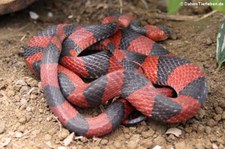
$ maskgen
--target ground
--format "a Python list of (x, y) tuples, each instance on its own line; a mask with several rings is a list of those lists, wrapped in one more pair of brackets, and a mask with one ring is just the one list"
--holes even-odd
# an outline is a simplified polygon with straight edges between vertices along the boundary
[[(76, 149), (87, 148), (92, 148), (96, 149), (101, 148), (152, 148), (158, 146), (167, 149), (175, 148), (178, 149), (184, 148), (189, 149), (218, 149), (224, 149), (225, 147), (225, 78), (225, 69), (224, 65), (220, 71), (216, 71), (216, 61), (215, 57), (216, 43), (216, 36), (221, 22), (224, 18), (222, 13), (216, 13), (202, 20), (197, 20), (191, 19), (184, 21), (177, 21), (166, 18), (166, 14), (159, 11), (156, 7), (155, 2), (147, 2), (149, 8), (141, 1), (136, 0), (130, 1), (125, 1), (121, 9), (119, 1), (108, 2), (104, 0), (78, 2), (75, 0), (66, 1), (54, 0), (50, 0), (45, 2), (37, 2), (25, 10), (12, 14), (0, 16), (0, 102), (0, 148), (21, 148), (25, 149), (38, 148), (61, 148), (65, 147), (65, 139), (70, 133), (65, 129), (61, 125), (50, 111), (43, 96), (40, 82), (28, 69), (23, 59), (18, 53), (22, 52), (28, 40), (39, 30), (53, 24), (75, 22), (85, 24), (96, 23), (106, 14), (110, 11), (119, 11), (122, 9), (123, 12), (132, 14), (138, 18), (145, 24), (164, 24), (170, 27), (174, 32), (173, 38), (160, 43), (173, 53), (179, 56), (187, 59), (198, 65), (205, 74), (209, 85), (209, 89), (208, 100), (196, 116), (184, 123), (169, 125), (155, 122), (151, 120), (132, 127), (121, 126), (112, 133), (104, 137), (100, 138), (89, 139), (75, 136), (75, 138), (66, 148)], [(164, 133), (170, 128), (178, 128), (183, 133), (178, 137), (172, 134)], [(34, 11), (40, 16), (38, 20), (31, 19), (29, 15), (29, 11)], [(189, 14), (189, 11), (183, 11), (183, 14)], [(50, 11), (54, 16), (49, 17)], [(96, 109), (93, 113), (96, 114)]]

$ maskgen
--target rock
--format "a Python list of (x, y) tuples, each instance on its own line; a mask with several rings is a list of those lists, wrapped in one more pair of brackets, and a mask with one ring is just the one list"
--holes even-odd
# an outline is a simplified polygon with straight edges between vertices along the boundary
[(197, 129), (198, 132), (204, 132), (205, 128), (203, 125), (199, 125)]
[(24, 132), (26, 128), (25, 125), (21, 125), (16, 129), (20, 132)]
[(2, 140), (1, 138), (0, 147), (0, 148), (4, 148), (5, 147), (11, 142), (11, 138), (3, 138)]
[(0, 134), (4, 133), (5, 131), (6, 126), (5, 128), (5, 122), (4, 121), (0, 121)]
[(213, 42), (211, 38), (209, 37), (207, 38), (205, 43), (207, 44), (205, 45), (211, 45)]
[(38, 96), (39, 95), (31, 94), (30, 97), (30, 99), (36, 99)]
[(17, 138), (21, 138), (23, 135), (24, 134), (18, 131), (15, 132), (15, 137)]
[(117, 148), (121, 148), (121, 146), (122, 146), (120, 141), (116, 140), (115, 140), (113, 144), (114, 147)]
[(182, 131), (180, 129), (176, 128), (171, 128), (167, 130), (166, 133), (167, 134), (172, 134), (177, 137), (179, 137), (182, 133)]
[(27, 104), (27, 100), (24, 98), (23, 97), (20, 101), (21, 105), (26, 105)]
[(74, 132), (73, 132), (63, 140), (63, 144), (66, 146), (67, 146), (73, 141), (75, 133), (74, 135)]
[(130, 149), (134, 149), (138, 147), (140, 139), (140, 135), (136, 134), (134, 135), (133, 135), (127, 143), (127, 147)]
[(162, 149), (162, 147), (158, 145), (157, 145), (152, 148), (153, 149)]
[(124, 135), (125, 139), (129, 139), (130, 138), (130, 134), (126, 134)]
[(187, 148), (186, 144), (183, 140), (182, 142), (179, 142), (175, 143), (175, 149), (183, 149)]
[(149, 142), (149, 138), (147, 139), (141, 139), (140, 142), (141, 145), (148, 148), (152, 148), (153, 144), (150, 140)]
[(147, 130), (149, 131), (143, 131), (141, 134), (143, 138), (147, 138), (152, 137), (155, 133), (155, 131), (151, 129)]
[(46, 141), (50, 141), (52, 138), (53, 137), (49, 134), (46, 134), (44, 137), (45, 142)]
[(201, 118), (201, 119), (206, 115), (205, 110), (201, 109), (200, 109), (198, 113), (199, 118)]
[(52, 135), (53, 136), (56, 134), (57, 130), (57, 128), (53, 127), (48, 130), (48, 134)]
[(214, 143), (212, 145), (212, 149), (219, 149), (217, 145)]
[(210, 126), (211, 127), (216, 125), (216, 122), (212, 119), (211, 119), (207, 122), (207, 126)]
[(207, 134), (211, 134), (211, 129), (212, 131), (211, 127), (207, 126), (205, 127), (205, 131)]
[(10, 97), (14, 96), (15, 95), (15, 91), (11, 90), (8, 90), (6, 93), (7, 96)]
[(166, 136), (166, 140), (169, 142), (173, 142), (175, 139), (176, 141), (176, 139), (175, 135), (171, 134), (167, 137)]
[(166, 142), (165, 138), (160, 135), (154, 139), (154, 143), (160, 145), (162, 145), (166, 143)]
[(39, 16), (36, 12), (30, 11), (29, 12), (30, 18), (34, 20), (36, 20), (40, 17)]
[(222, 114), (222, 117), (221, 117), (224, 121), (225, 119), (225, 110)]
[(106, 145), (108, 142), (108, 140), (106, 139), (102, 139), (101, 142), (102, 145)]
[(27, 121), (26, 117), (24, 116), (20, 118), (19, 117), (19, 121), (21, 124), (25, 124)]
[(62, 130), (58, 132), (57, 137), (58, 135), (59, 140), (64, 140), (70, 133), (68, 130), (63, 128)]
[(221, 120), (222, 116), (218, 114), (213, 117), (216, 122), (219, 122)]
[(63, 146), (60, 146), (56, 149), (67, 149), (67, 148)]
[(22, 86), (20, 90), (20, 94), (23, 95), (27, 94), (29, 92), (30, 88), (31, 87), (26, 86)]
[(16, 83), (16, 85), (22, 86), (26, 86), (28, 84), (23, 80), (18, 80)]
[(223, 113), (223, 109), (222, 108), (218, 106), (218, 107), (215, 108), (215, 110), (216, 114), (222, 114)]

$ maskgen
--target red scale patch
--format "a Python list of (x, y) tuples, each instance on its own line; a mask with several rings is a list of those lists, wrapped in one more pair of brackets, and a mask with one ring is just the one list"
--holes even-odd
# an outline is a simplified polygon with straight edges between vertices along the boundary
[(34, 55), (30, 56), (27, 58), (26, 59), (26, 63), (30, 69), (34, 71), (33, 68), (33, 63), (37, 61), (42, 60), (43, 53), (41, 52), (39, 52)]
[(165, 121), (169, 123), (181, 122), (185, 121), (193, 117), (197, 113), (201, 106), (202, 105), (198, 102), (199, 101), (189, 96), (180, 95), (178, 98), (171, 98), (174, 102), (178, 103), (182, 108), (182, 110), (176, 115)]
[[(42, 64), (41, 67), (41, 77), (42, 87), (44, 88), (48, 85), (49, 85), (59, 88), (58, 77), (57, 69), (58, 65), (57, 63), (55, 64)], [(50, 72), (52, 73), (49, 73)]]
[(168, 85), (174, 88), (178, 93), (191, 82), (200, 77), (203, 77), (204, 75), (199, 69), (198, 67), (193, 64), (184, 64), (186, 65), (179, 66), (170, 74), (167, 81)]
[(70, 95), (67, 99), (72, 103), (75, 105), (79, 106), (80, 107), (86, 108), (90, 107), (90, 106), (85, 97), (83, 94), (84, 90), (86, 89), (87, 85), (84, 84), (83, 86), (79, 86), (79, 88), (78, 88), (70, 94)]
[(144, 37), (146, 36), (138, 36), (138, 37), (130, 42), (129, 45), (128, 49), (131, 51), (146, 55), (150, 55), (149, 54), (154, 44), (154, 41), (150, 40), (151, 39)]
[(154, 99), (155, 97), (158, 93), (152, 85), (150, 82), (149, 84), (138, 90), (133, 93), (127, 97), (127, 99), (132, 105), (133, 106), (139, 111), (146, 116), (151, 116), (154, 104)]
[(77, 30), (72, 34), (70, 35), (70, 39), (72, 39), (77, 46), (81, 49), (85, 49), (89, 46), (97, 41), (97, 39), (95, 38), (93, 33), (89, 31), (88, 32), (85, 28), (81, 28)]
[(34, 36), (27, 44), (27, 45), (32, 47), (33, 46), (43, 47), (43, 48), (47, 47), (49, 43), (52, 38), (53, 37), (47, 36)]
[(100, 136), (110, 133), (112, 130), (112, 125), (109, 119), (108, 120), (108, 116), (104, 113), (103, 113), (98, 116), (94, 118), (86, 118), (87, 123), (88, 121), (89, 127), (88, 131), (85, 135), (85, 136), (90, 137), (96, 136)]
[(65, 101), (64, 103), (58, 106), (54, 107), (50, 107), (52, 111), (58, 118), (60, 122), (62, 122), (63, 125), (66, 125), (68, 121), (77, 115), (78, 113), (73, 106), (71, 106), (69, 102)]
[(119, 95), (121, 92), (121, 90), (115, 90), (115, 89), (119, 89), (119, 88), (121, 89), (123, 84), (123, 79), (124, 77), (122, 73), (121, 74), (121, 70), (120, 72), (115, 73), (118, 74), (113, 76), (115, 77), (112, 77), (111, 72), (108, 76), (107, 74), (107, 82), (104, 92), (102, 99), (102, 103), (104, 103), (109, 100), (111, 100), (108, 98), (114, 96), (114, 97)]
[(64, 56), (61, 60), (61, 64), (65, 66), (71, 70), (72, 71), (78, 74), (78, 72), (80, 76), (81, 75), (84, 77), (88, 77), (89, 75), (87, 70), (86, 69), (84, 61), (80, 58), (76, 57)]
[(165, 33), (165, 32), (161, 30), (161, 29), (156, 26), (150, 25), (146, 25), (145, 27), (147, 34), (146, 32), (146, 36), (155, 41), (158, 41), (167, 39), (168, 37)]
[[(147, 57), (143, 63), (142, 62), (142, 67), (144, 70), (144, 75), (154, 84), (156, 83), (158, 78), (157, 77), (158, 65), (158, 61), (159, 57), (157, 56), (153, 56), (155, 57)], [(139, 72), (143, 72), (141, 68), (139, 68), (138, 72), (139, 70)]]

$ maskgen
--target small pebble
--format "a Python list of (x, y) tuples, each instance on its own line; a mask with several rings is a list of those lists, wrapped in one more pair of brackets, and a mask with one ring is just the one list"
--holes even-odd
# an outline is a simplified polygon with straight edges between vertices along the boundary
[(216, 122), (212, 119), (210, 119), (207, 123), (207, 125), (211, 127), (216, 125)]
[(7, 96), (10, 97), (14, 96), (15, 95), (15, 91), (11, 90), (10, 90), (6, 92)]
[(20, 102), (22, 105), (26, 105), (27, 104), (27, 100), (24, 98), (23, 97), (20, 101)]
[(68, 130), (63, 128), (60, 132), (59, 131), (57, 135), (60, 140), (63, 140), (70, 134)]
[(48, 17), (53, 17), (53, 13), (52, 12), (48, 12)]
[(50, 134), (46, 134), (44, 137), (45, 141), (48, 141), (52, 139), (52, 136)]
[(56, 149), (67, 149), (67, 148), (63, 146), (60, 146)]
[(160, 135), (154, 139), (154, 143), (157, 144), (165, 144), (166, 142), (165, 138)]
[(205, 131), (208, 135), (209, 133), (210, 135), (212, 128), (208, 126), (205, 127)]
[(0, 134), (4, 133), (5, 131), (5, 122), (4, 121), (0, 121)]
[(211, 45), (213, 43), (212, 39), (208, 37), (206, 40), (206, 44), (209, 45)]
[(19, 121), (21, 124), (25, 124), (27, 121), (26, 117), (21, 117), (20, 119), (19, 117)]
[(120, 148), (121, 146), (121, 145), (120, 141), (115, 140), (113, 144), (115, 148)]
[(34, 20), (36, 20), (40, 17), (39, 16), (36, 12), (30, 11), (29, 12), (30, 18)]
[(24, 95), (28, 93), (30, 89), (28, 86), (22, 86), (20, 90), (21, 95)]
[(63, 144), (66, 146), (67, 146), (73, 141), (75, 133), (73, 132), (63, 140)]
[(17, 130), (20, 132), (24, 132), (26, 128), (25, 125), (20, 125)]
[(222, 108), (218, 106), (218, 107), (215, 108), (216, 113), (218, 114), (222, 114), (223, 113), (223, 109)]
[(102, 145), (106, 145), (108, 142), (108, 140), (106, 139), (102, 139), (101, 142)]
[(16, 85), (25, 86), (28, 84), (23, 80), (18, 80), (16, 83)]
[(158, 145), (157, 145), (152, 148), (153, 149), (162, 149), (162, 147)]
[(154, 135), (155, 131), (151, 129), (147, 131), (144, 131), (141, 133), (142, 137), (147, 138), (152, 137)]
[(217, 145), (214, 143), (212, 145), (212, 149), (219, 149)]
[(23, 135), (23, 133), (17, 131), (16, 133), (15, 131), (15, 137), (17, 138), (21, 138)]
[(222, 114), (222, 117), (221, 117), (224, 121), (225, 119), (225, 110)]
[(219, 122), (221, 120), (222, 116), (217, 114), (217, 115), (214, 116), (214, 120), (217, 122)]
[(140, 139), (140, 135), (136, 134), (132, 136), (127, 144), (127, 147), (131, 149), (134, 149), (138, 147)]

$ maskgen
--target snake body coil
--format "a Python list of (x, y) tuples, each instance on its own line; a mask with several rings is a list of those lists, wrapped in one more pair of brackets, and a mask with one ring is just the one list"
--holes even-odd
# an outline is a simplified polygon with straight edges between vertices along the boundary
[[(154, 119), (169, 123), (173, 123), (185, 121), (194, 116), (206, 99), (207, 93), (207, 84), (204, 75), (197, 66), (186, 60), (175, 56), (154, 41), (163, 40), (168, 37), (168, 31), (163, 28), (149, 25), (142, 27), (137, 26), (131, 16), (125, 15), (118, 15), (116, 16), (109, 16), (103, 19), (102, 24), (98, 25), (82, 26), (71, 24), (61, 24), (50, 27), (38, 33), (28, 43), (24, 53), (25, 60), (28, 66), (35, 74), (41, 78), (42, 86), (49, 106), (65, 127), (79, 135), (83, 135), (89, 137), (98, 137), (109, 133), (120, 125), (135, 109), (141, 112), (145, 117)], [(120, 97), (116, 101), (109, 105), (105, 111), (98, 116), (93, 118), (86, 118), (77, 111), (72, 104), (84, 108), (97, 106), (108, 101), (116, 97)], [(96, 78), (92, 83), (85, 83), (81, 78)], [(157, 88), (155, 86), (169, 87), (173, 89), (163, 88)], [(89, 52), (93, 54), (85, 54)], [(176, 91), (176, 95), (172, 94)]]

